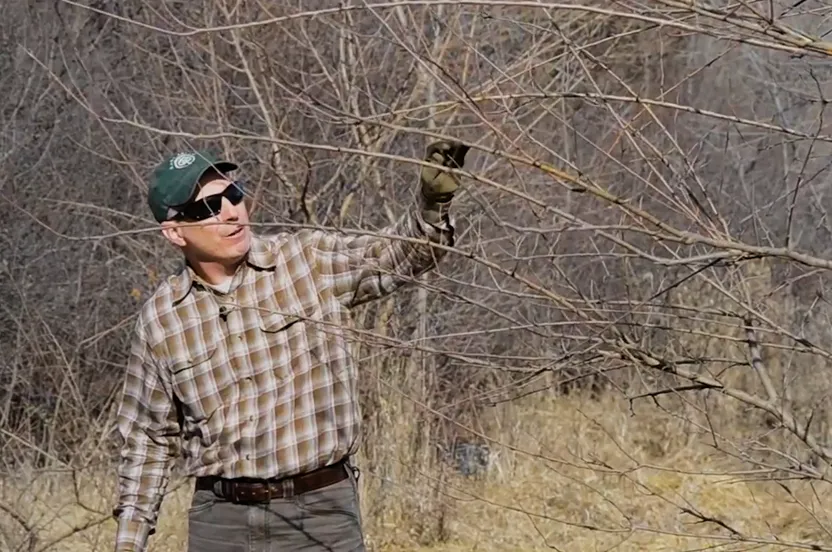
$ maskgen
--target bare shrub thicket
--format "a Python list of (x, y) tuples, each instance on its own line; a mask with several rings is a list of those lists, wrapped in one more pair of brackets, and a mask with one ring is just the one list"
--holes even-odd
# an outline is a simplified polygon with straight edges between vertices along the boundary
[[(461, 500), (522, 515), (535, 546), (562, 546), (587, 533), (605, 546), (677, 536), (681, 547), (735, 543), (830, 549), (829, 476), (832, 442), (827, 403), (832, 379), (827, 270), (832, 267), (829, 164), (832, 43), (824, 42), (831, 10), (823, 1), (710, 3), (498, 1), (293, 2), (145, 0), (141, 3), (63, 2), (4, 6), (0, 50), (0, 157), (3, 216), (0, 229), (0, 348), (0, 438), (4, 481), (0, 504), (0, 544), (41, 551), (76, 539), (106, 549), (90, 532), (107, 521), (113, 471), (112, 415), (135, 313), (157, 284), (181, 261), (155, 230), (144, 201), (149, 172), (162, 155), (186, 148), (216, 146), (242, 163), (259, 231), (274, 232), (309, 226), (376, 231), (413, 204), (419, 161), (428, 142), (443, 136), (472, 144), (455, 212), (458, 240), (438, 269), (404, 292), (356, 311), (355, 356), (360, 365), (366, 436), (361, 458), (371, 543), (388, 544), (396, 522), (425, 545), (467, 535), (454, 521)], [(708, 511), (689, 490), (647, 485), (644, 470), (723, 477), (721, 483), (762, 485), (753, 501), (794, 506), (790, 525), (752, 524), (739, 513)], [(456, 443), (485, 443), (509, 498), (502, 502), (471, 490), (445, 468)], [(544, 499), (506, 484), (526, 472), (558, 483), (554, 493), (578, 492), (573, 500)], [(70, 511), (50, 505), (50, 485), (63, 487)], [(580, 431), (543, 435), (573, 417)], [(654, 500), (672, 509), (677, 521), (656, 517)], [(706, 449), (707, 466), (683, 464)], [(607, 492), (591, 487), (609, 476)], [(483, 525), (479, 539), (494, 538)]]

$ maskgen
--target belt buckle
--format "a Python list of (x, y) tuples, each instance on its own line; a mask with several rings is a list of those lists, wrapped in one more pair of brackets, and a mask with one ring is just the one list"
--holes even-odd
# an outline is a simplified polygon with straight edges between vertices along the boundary
[[(222, 498), (231, 502), (234, 502), (234, 498), (233, 496), (231, 482), (223, 478), (219, 478), (219, 491), (218, 495)], [(216, 487), (215, 488), (215, 494), (217, 494)]]
[(238, 492), (238, 486), (234, 484), (234, 481), (225, 479), (221, 479), (221, 490), (223, 497), (230, 502), (236, 504), (240, 504), (240, 498)]
[[(252, 504), (267, 503), (271, 501), (272, 497), (271, 486), (266, 482), (240, 483), (229, 481), (227, 490), (223, 489), (224, 494), (226, 494), (231, 502), (237, 504)], [(262, 489), (266, 495), (263, 497), (258, 496), (258, 491)], [(261, 489), (254, 490), (259, 487)]]

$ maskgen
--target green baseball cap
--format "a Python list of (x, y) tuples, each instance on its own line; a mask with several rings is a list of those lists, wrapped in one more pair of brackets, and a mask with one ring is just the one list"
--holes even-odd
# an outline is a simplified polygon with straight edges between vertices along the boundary
[(236, 164), (223, 160), (210, 150), (200, 150), (202, 151), (175, 153), (164, 160), (154, 169), (153, 177), (148, 196), (148, 204), (156, 220), (160, 222), (170, 219), (176, 212), (176, 207), (185, 203), (191, 198), (199, 180), (207, 170), (214, 169), (220, 172), (232, 171), (238, 168)]

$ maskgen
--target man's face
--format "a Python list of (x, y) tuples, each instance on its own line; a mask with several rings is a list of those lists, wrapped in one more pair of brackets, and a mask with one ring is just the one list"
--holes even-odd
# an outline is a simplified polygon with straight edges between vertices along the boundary
[[(241, 201), (235, 205), (226, 197), (222, 197), (221, 208), (218, 214), (198, 221), (193, 221), (186, 218), (173, 225), (165, 224), (172, 229), (165, 233), (171, 241), (182, 248), (186, 255), (196, 261), (220, 263), (225, 265), (237, 262), (247, 254), (251, 243), (251, 234), (247, 209), (245, 201)], [(230, 186), (235, 185), (223, 175), (212, 173), (200, 180), (200, 188), (194, 202), (202, 202), (204, 209), (207, 197), (223, 193)]]

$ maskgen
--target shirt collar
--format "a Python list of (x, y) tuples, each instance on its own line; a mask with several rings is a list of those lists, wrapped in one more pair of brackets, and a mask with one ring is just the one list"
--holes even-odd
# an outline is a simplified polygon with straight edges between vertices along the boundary
[(262, 269), (270, 269), (276, 267), (276, 258), (269, 246), (267, 241), (257, 235), (252, 235), (252, 240), (251, 245), (247, 259), (247, 264)]
[[(276, 259), (274, 254), (270, 249), (267, 242), (263, 239), (253, 234), (250, 249), (244, 264), (255, 268), (264, 269), (270, 269), (276, 267)], [(197, 277), (193, 270), (187, 262), (184, 262), (181, 270), (169, 278), (169, 282), (172, 292), (173, 303), (176, 304), (183, 300), (191, 289), (196, 281)]]

